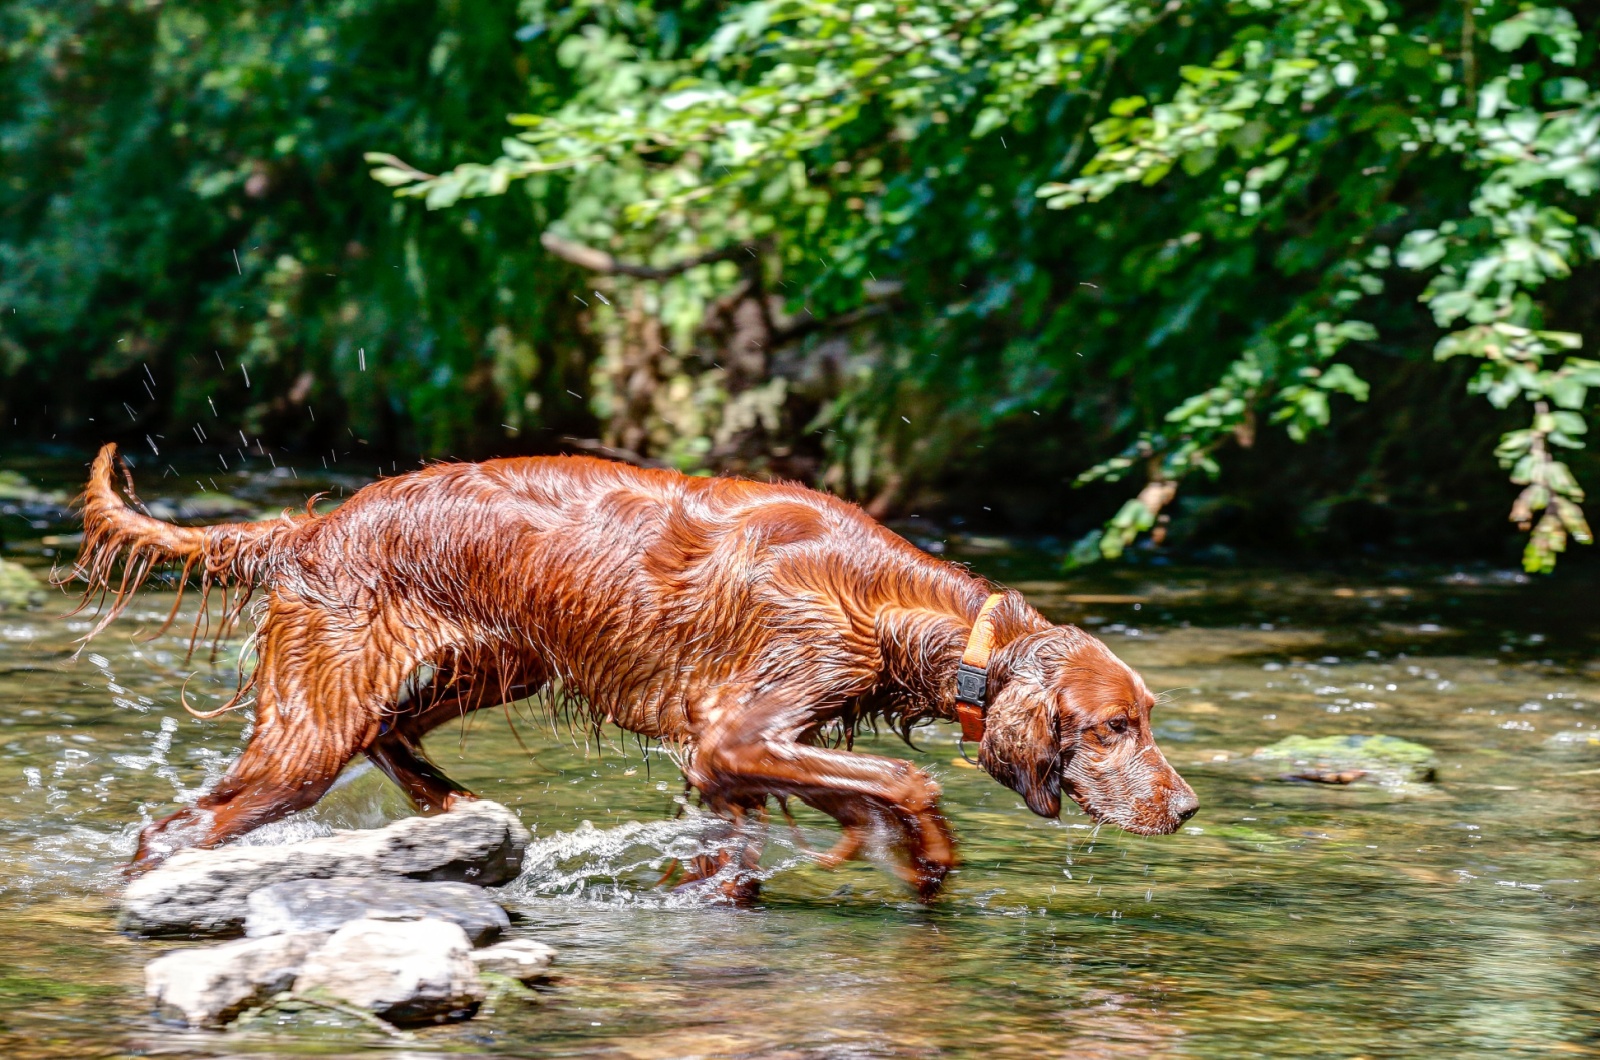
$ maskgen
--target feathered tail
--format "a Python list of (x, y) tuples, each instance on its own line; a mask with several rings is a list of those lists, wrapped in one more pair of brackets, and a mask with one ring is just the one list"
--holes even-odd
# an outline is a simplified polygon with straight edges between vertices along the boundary
[[(202, 619), (210, 629), (208, 602), (212, 587), (224, 587), (223, 616), (215, 637), (220, 640), (233, 628), (263, 574), (276, 540), (296, 529), (289, 519), (264, 523), (234, 523), (187, 528), (148, 516), (137, 496), (125, 463), (119, 460), (115, 444), (102, 446), (92, 466), (83, 499), (84, 542), (71, 570), (57, 576), (58, 585), (81, 579), (88, 584), (74, 614), (94, 603), (101, 612), (95, 627), (82, 639), (88, 641), (124, 612), (134, 594), (157, 566), (182, 561), (182, 573), (177, 586), (179, 595), (159, 632), (168, 628), (176, 616), (189, 576), (200, 569), (202, 602), (191, 637), (191, 648), (200, 635)], [(114, 468), (121, 467), (128, 500), (118, 493), (113, 480)], [(113, 589), (113, 573), (120, 560), (122, 575)], [(109, 593), (110, 606), (103, 606)]]

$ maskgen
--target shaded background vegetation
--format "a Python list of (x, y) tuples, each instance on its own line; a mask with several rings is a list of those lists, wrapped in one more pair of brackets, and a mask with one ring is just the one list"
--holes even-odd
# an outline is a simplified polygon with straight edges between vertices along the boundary
[(1340, 551), (1510, 558), (1546, 569), (1569, 534), (1584, 541), (1580, 483), (1598, 477), (1582, 438), (1599, 367), (1572, 344), (1597, 334), (1595, 195), (1600, 158), (1592, 4), (1166, 3), (720, 3), (389, 0), (115, 2), (0, 2), (0, 423), (15, 442), (239, 450), (307, 458), (477, 457), (581, 449), (683, 468), (800, 478), (859, 500), (877, 514), (958, 517), (972, 527), (1050, 535), (1082, 559), (1118, 554), (1135, 539), (1216, 555)]

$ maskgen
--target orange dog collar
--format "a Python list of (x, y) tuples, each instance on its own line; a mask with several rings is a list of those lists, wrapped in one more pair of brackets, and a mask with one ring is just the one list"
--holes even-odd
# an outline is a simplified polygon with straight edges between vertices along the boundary
[(1003, 593), (990, 594), (983, 604), (975, 621), (957, 670), (957, 684), (955, 712), (961, 726), (964, 741), (981, 742), (984, 734), (987, 693), (987, 670), (993, 648), (994, 632), (991, 613), (1003, 598)]

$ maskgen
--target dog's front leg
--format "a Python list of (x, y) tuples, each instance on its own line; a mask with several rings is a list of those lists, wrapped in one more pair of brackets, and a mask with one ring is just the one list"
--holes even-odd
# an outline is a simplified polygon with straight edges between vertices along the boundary
[(729, 703), (710, 712), (688, 770), (689, 781), (711, 801), (793, 796), (837, 819), (847, 832), (835, 854), (835, 863), (857, 854), (873, 821), (881, 821), (897, 832), (906, 860), (899, 872), (925, 902), (934, 900), (955, 861), (954, 841), (938, 806), (940, 789), (930, 776), (902, 760), (800, 744), (797, 735), (809, 729), (813, 713), (793, 707), (793, 700), (770, 693)]
[[(764, 806), (717, 805), (713, 803), (710, 808), (729, 822), (727, 833), (716, 836), (715, 849), (688, 859), (683, 867), (685, 871), (676, 889), (682, 891), (713, 885), (719, 894), (734, 905), (747, 906), (755, 903), (760, 891), (759, 862), (766, 835), (767, 815)], [(663, 882), (675, 873), (675, 868), (663, 878)]]
[(850, 790), (796, 791), (800, 800), (839, 821), (844, 833), (837, 845), (817, 859), (824, 868), (832, 869), (860, 855), (877, 825), (888, 828), (898, 858), (893, 864), (900, 877), (917, 892), (921, 901), (930, 902), (938, 895), (947, 876), (956, 863), (954, 838), (938, 804), (939, 788), (935, 780), (905, 761), (874, 756), (847, 754), (852, 758), (870, 759), (869, 766), (885, 763), (896, 778), (887, 782), (885, 794), (865, 795)]

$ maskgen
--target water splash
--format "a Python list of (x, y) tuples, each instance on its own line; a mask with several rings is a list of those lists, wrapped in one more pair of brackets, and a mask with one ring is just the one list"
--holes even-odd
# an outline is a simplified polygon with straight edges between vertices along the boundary
[[(657, 883), (676, 861), (684, 864), (696, 857), (735, 853), (743, 839), (725, 820), (687, 806), (683, 815), (675, 819), (647, 822), (633, 821), (602, 829), (585, 819), (575, 829), (535, 839), (526, 852), (522, 874), (504, 889), (503, 897), (517, 905), (555, 897), (604, 904), (666, 909), (703, 907), (724, 902), (714, 887), (735, 874), (731, 867), (713, 877), (706, 885), (670, 891)], [(765, 843), (767, 855), (754, 875), (763, 881), (802, 862), (806, 856), (789, 838), (769, 829)]]

